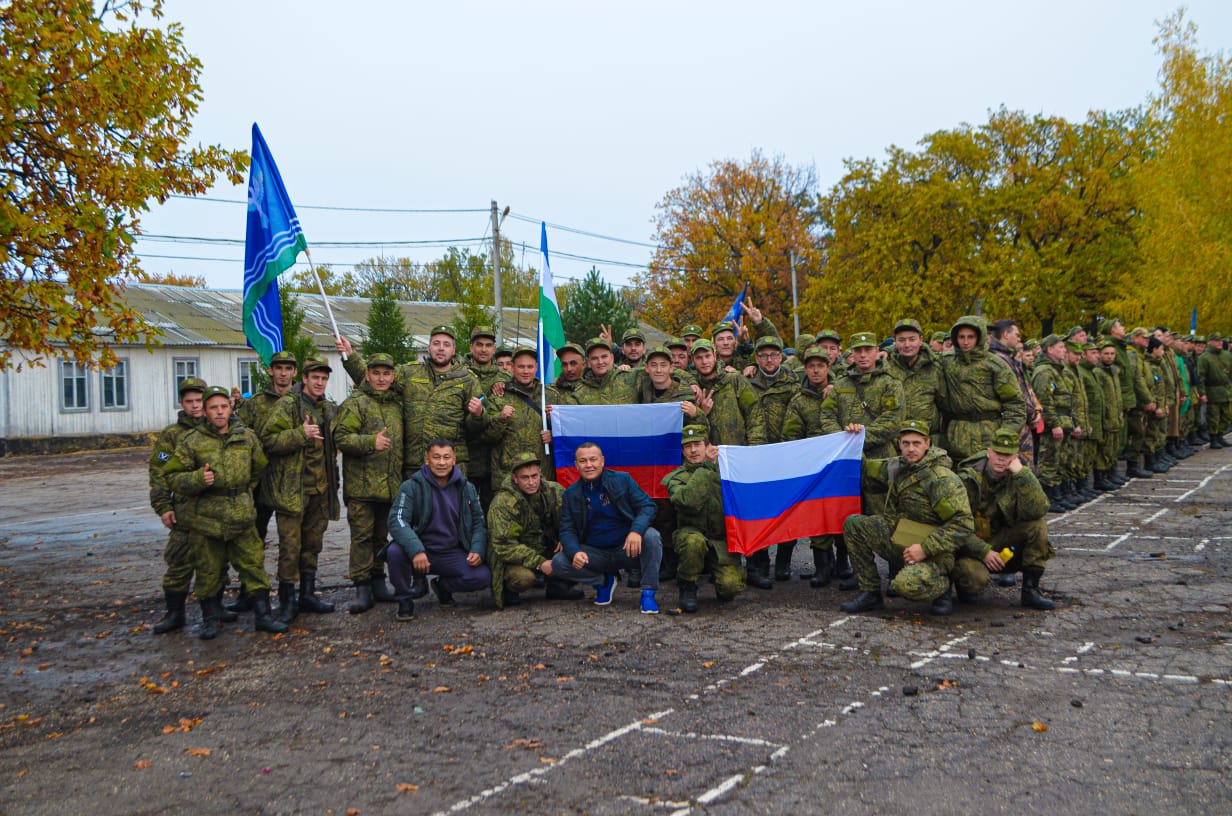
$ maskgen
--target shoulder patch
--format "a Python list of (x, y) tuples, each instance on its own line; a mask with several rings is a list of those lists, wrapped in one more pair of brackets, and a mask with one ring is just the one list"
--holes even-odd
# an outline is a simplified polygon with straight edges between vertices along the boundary
[(159, 453), (157, 457), (158, 461), (165, 462), (169, 460), (171, 455), (169, 452), (164, 451)]

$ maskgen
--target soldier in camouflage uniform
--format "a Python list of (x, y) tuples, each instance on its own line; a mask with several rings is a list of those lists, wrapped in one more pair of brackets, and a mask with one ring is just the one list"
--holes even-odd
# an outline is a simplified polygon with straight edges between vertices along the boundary
[(714, 578), (717, 599), (721, 603), (729, 601), (745, 589), (745, 574), (739, 563), (739, 559), (728, 551), (719, 471), (717, 465), (717, 447), (708, 444), (705, 427), (690, 425), (682, 429), (682, 446), (683, 464), (662, 479), (677, 517), (677, 527), (673, 536), (673, 545), (678, 555), (677, 585), (679, 590), (679, 608), (686, 613), (696, 613), (698, 581), (704, 569), (709, 568)]
[[(1035, 476), (1019, 457), (1019, 438), (1005, 429), (999, 429), (987, 451), (963, 461), (956, 470), (966, 488), (970, 506), (974, 514), (975, 532), (960, 542), (952, 575), (959, 600), (970, 601), (987, 586), (990, 572), (1023, 572), (1021, 606), (1042, 610), (1054, 609), (1054, 603), (1040, 595), (1039, 583), (1047, 563), (1056, 553), (1049, 541), (1046, 517), (1049, 501)], [(1001, 555), (1007, 548), (1013, 552), (1007, 562)]]
[(579, 345), (571, 343), (567, 343), (555, 352), (561, 366), (560, 376), (546, 388), (547, 405), (560, 404), (577, 404), (576, 393), (585, 369), (585, 352)]
[(551, 459), (544, 446), (551, 441), (550, 432), (544, 430), (540, 404), (541, 392), (541, 381), (535, 376), (538, 366), (536, 350), (523, 346), (516, 349), (514, 355), (513, 379), (504, 385), (504, 396), (487, 399), (485, 408), (487, 429), (486, 438), (491, 442), (491, 457), (490, 470), (493, 480), (491, 487), (493, 494), (507, 478), (511, 468), (524, 452), (537, 455), (543, 475), (554, 473)]
[(749, 383), (743, 376), (727, 372), (719, 367), (712, 343), (700, 338), (694, 344), (691, 355), (697, 374), (697, 404), (707, 418), (709, 425), (708, 441), (716, 445), (763, 445), (767, 439), (767, 429), (765, 416)]
[(1053, 333), (1040, 342), (1044, 355), (1036, 364), (1033, 375), (1033, 389), (1041, 403), (1044, 428), (1039, 438), (1036, 462), (1038, 478), (1051, 504), (1050, 511), (1056, 513), (1074, 509), (1075, 505), (1066, 501), (1059, 493), (1063, 478), (1063, 459), (1066, 440), (1075, 430), (1074, 397), (1071, 380), (1064, 375), (1064, 340)]
[[(338, 407), (324, 395), (332, 368), (321, 357), (305, 360), (303, 379), (278, 402), (259, 432), (261, 441), (270, 460), (270, 485), (279, 535), (279, 620), (289, 624), (299, 612), (328, 613), (334, 610), (333, 604), (322, 600), (315, 593), (317, 565), (328, 521), (340, 519), (337, 455), (330, 429)], [(299, 597), (294, 593), (299, 581)]]
[(503, 342), (495, 351), (493, 359), (493, 365), (497, 368), (506, 373), (511, 375), (512, 367), (512, 363), (513, 347)]
[(332, 429), (334, 444), (343, 457), (343, 493), (350, 533), (349, 575), (356, 588), (356, 600), (347, 607), (350, 614), (360, 614), (372, 608), (376, 601), (393, 602), (395, 597), (385, 582), (384, 567), (374, 556), (384, 548), (388, 536), (387, 521), (392, 502), (402, 481), (403, 429), (401, 399), (392, 389), (395, 373), (395, 360), (388, 353), (375, 353), (367, 358), (365, 381), (339, 408)]
[(669, 338), (665, 345), (671, 357), (673, 371), (672, 372), (673, 377), (690, 386), (696, 382), (694, 372), (690, 369), (689, 349), (684, 340), (679, 338)]
[(269, 581), (263, 565), (263, 549), (255, 531), (256, 512), (252, 493), (268, 463), (255, 434), (238, 420), (232, 421), (230, 395), (226, 389), (213, 387), (204, 392), (205, 422), (182, 436), (163, 470), (174, 494), (185, 497), (179, 513), (189, 526), (189, 545), (197, 574), (196, 593), (201, 603), (203, 620), (200, 637), (209, 640), (218, 635), (223, 611), (220, 597), (224, 565), (233, 564), (252, 603), (256, 629), (277, 633), (288, 631), (286, 626), (272, 617), (269, 601)]
[(1105, 388), (1097, 373), (1099, 362), (1099, 353), (1094, 344), (1089, 342), (1082, 345), (1081, 355), (1078, 364), (1078, 370), (1085, 393), (1087, 408), (1087, 424), (1083, 438), (1079, 447), (1082, 458), (1082, 471), (1085, 476), (1095, 476), (1091, 487), (1097, 492), (1112, 489), (1096, 474), (1096, 462), (1099, 446), (1104, 436), (1106, 416), (1108, 411)]
[(1020, 453), (1028, 466), (1034, 468), (1035, 452), (1035, 435), (1042, 426), (1039, 402), (1030, 383), (1031, 374), (1024, 363), (1016, 357), (1024, 348), (1021, 335), (1021, 327), (1013, 319), (1002, 319), (994, 322), (989, 329), (989, 351), (996, 355), (1006, 363), (1014, 374), (1024, 398), (1026, 413), (1026, 422), (1019, 432), (1020, 446)]
[(635, 374), (630, 371), (621, 371), (615, 367), (612, 344), (604, 338), (596, 337), (589, 340), (586, 345), (587, 370), (583, 375), (579, 386), (574, 394), (577, 404), (591, 405), (636, 404)]
[(815, 335), (807, 333), (797, 334), (792, 352), (784, 361), (784, 365), (793, 371), (803, 382), (804, 378), (804, 364), (803, 355), (816, 341)]
[(1224, 342), (1220, 333), (1212, 333), (1208, 336), (1205, 350), (1198, 356), (1197, 377), (1199, 400), (1206, 405), (1207, 412), (1206, 431), (1211, 449), (1221, 449), (1229, 446), (1222, 436), (1223, 431), (1232, 419), (1232, 377), (1220, 362)]
[(947, 452), (954, 458), (963, 459), (986, 449), (996, 428), (1003, 427), (1018, 433), (1026, 421), (1026, 407), (1022, 392), (1013, 373), (1005, 362), (984, 347), (984, 327), (981, 318), (965, 315), (955, 323), (951, 332), (955, 342), (953, 353), (942, 356), (945, 381), (945, 393), (942, 408)]
[(176, 422), (169, 425), (160, 432), (148, 461), (150, 505), (170, 532), (164, 550), (164, 560), (167, 566), (162, 582), (166, 605), (166, 614), (153, 627), (154, 634), (163, 634), (183, 627), (186, 622), (185, 603), (190, 590), (193, 571), (193, 561), (189, 546), (187, 519), (180, 519), (184, 497), (174, 494), (163, 471), (181, 437), (199, 425), (203, 414), (203, 394), (207, 387), (203, 380), (189, 377), (183, 380), (179, 387), (180, 409)]
[(1122, 400), (1122, 405), (1126, 418), (1122, 436), (1124, 455), (1127, 462), (1126, 477), (1149, 478), (1154, 475), (1151, 470), (1142, 466), (1145, 428), (1145, 415), (1155, 409), (1154, 399), (1146, 381), (1145, 365), (1134, 344), (1129, 341), (1123, 322), (1113, 317), (1102, 322), (1106, 332), (1116, 344)]
[[(236, 412), (240, 420), (248, 427), (258, 433), (276, 404), (293, 386), (298, 370), (298, 364), (293, 353), (288, 351), (280, 351), (272, 354), (269, 368), (270, 380), (264, 390), (244, 401)], [(268, 532), (269, 522), (273, 515), (274, 509), (268, 481), (263, 479), (256, 495), (257, 517), (256, 529), (264, 545)], [(232, 609), (237, 612), (249, 611), (246, 601), (242, 595)]]
[(940, 407), (944, 400), (945, 381), (940, 365), (931, 349), (924, 346), (922, 329), (918, 321), (905, 317), (894, 326), (894, 349), (883, 364), (887, 373), (901, 383), (903, 394), (903, 414), (929, 423), (932, 442), (936, 445), (941, 445), (941, 412)]
[[(920, 420), (905, 420), (897, 439), (901, 455), (891, 459), (866, 459), (864, 463), (865, 480), (883, 485), (888, 490), (885, 514), (849, 516), (844, 523), (844, 533), (849, 541), (861, 592), (854, 599), (839, 606), (844, 613), (858, 613), (884, 607), (875, 555), (887, 560), (893, 577), (890, 587), (908, 600), (932, 602), (931, 611), (937, 615), (951, 615), (950, 575), (958, 546), (974, 533), (974, 523), (965, 487), (951, 468), (945, 451), (931, 447), (929, 426)], [(935, 528), (926, 537), (901, 549), (892, 539), (901, 518)]]
[(1064, 481), (1063, 488), (1065, 498), (1078, 506), (1097, 497), (1098, 493), (1085, 487), (1087, 473), (1084, 451), (1089, 434), (1090, 412), (1086, 392), (1078, 364), (1081, 360), (1082, 344), (1073, 340), (1066, 340), (1064, 344), (1065, 350), (1065, 375), (1069, 380), (1074, 398), (1075, 432), (1067, 439), (1066, 456), (1063, 462)]
[(559, 548), (559, 533), (563, 488), (556, 482), (543, 478), (538, 455), (525, 450), (511, 459), (510, 473), (499, 486), (487, 518), (489, 542), (488, 561), (492, 576), (492, 592), (497, 608), (519, 604), (521, 593), (528, 592), (542, 581), (546, 584), (546, 599), (579, 600), (583, 598), (583, 591), (574, 585), (552, 577), (552, 557)]
[(1148, 464), (1154, 472), (1164, 473), (1171, 469), (1171, 464), (1161, 456), (1166, 440), (1166, 424), (1172, 396), (1167, 372), (1164, 366), (1164, 355), (1165, 349), (1161, 341), (1152, 336), (1147, 339), (1146, 350), (1146, 359), (1148, 375), (1147, 381), (1152, 390), (1157, 407), (1153, 414), (1147, 415), (1145, 448)]
[(1104, 480), (1115, 490), (1127, 483), (1129, 479), (1117, 473), (1117, 460), (1122, 447), (1122, 437), (1125, 420), (1124, 402), (1120, 389), (1121, 378), (1117, 361), (1117, 346), (1111, 338), (1105, 338), (1098, 343), (1100, 363), (1097, 372), (1105, 392), (1106, 413), (1105, 418), (1105, 434), (1099, 445), (1096, 468), (1102, 468)]
[[(466, 365), (478, 382), (481, 395), (499, 394), (502, 388), (493, 389), (494, 384), (509, 382), (510, 376), (493, 362), (496, 349), (496, 333), (490, 326), (477, 326), (470, 332), (470, 351), (465, 357)], [(473, 433), (468, 440), (468, 452), (467, 475), (479, 493), (481, 505), (486, 512), (493, 497), (492, 482), (499, 482), (504, 474), (493, 471), (489, 478), (491, 451), (485, 435)]]
[(630, 369), (636, 369), (644, 366), (647, 350), (645, 337), (640, 328), (634, 327), (625, 331), (622, 335), (620, 352), (617, 356), (617, 365), (626, 366)]

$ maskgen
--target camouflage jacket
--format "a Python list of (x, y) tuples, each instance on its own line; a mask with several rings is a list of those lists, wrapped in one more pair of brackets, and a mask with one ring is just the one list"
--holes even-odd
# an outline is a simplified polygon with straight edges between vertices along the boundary
[(974, 516), (976, 534), (968, 538), (962, 550), (963, 555), (982, 559), (990, 549), (989, 541), (994, 533), (1032, 521), (1043, 519), (1048, 512), (1049, 502), (1037, 478), (1028, 467), (1023, 467), (1017, 474), (1007, 473), (997, 480), (993, 478), (988, 466), (987, 453), (982, 453), (964, 460), (958, 467), (958, 474), (966, 489), (970, 506)]
[(1015, 377), (1023, 394), (1026, 408), (1027, 424), (1033, 427), (1040, 410), (1039, 403), (1031, 384), (1031, 375), (1021, 361), (1015, 359), (1013, 352), (995, 339), (989, 339), (989, 350), (1009, 366)]
[[(189, 529), (209, 537), (230, 539), (253, 527), (256, 520), (256, 510), (252, 492), (267, 467), (267, 460), (255, 433), (234, 418), (226, 431), (221, 433), (206, 422), (182, 435), (164, 469), (169, 483), (177, 496), (183, 496), (182, 509), (177, 507), (177, 514)], [(207, 463), (214, 474), (214, 484), (207, 487), (204, 480), (204, 467)]]
[(175, 423), (169, 425), (161, 431), (151, 452), (148, 462), (149, 494), (151, 506), (158, 515), (175, 510), (177, 514), (177, 526), (180, 526), (178, 505), (183, 501), (182, 497), (177, 496), (171, 488), (164, 471), (165, 466), (172, 456), (179, 441), (184, 435), (199, 426), (201, 420), (190, 417), (181, 409)]
[(1083, 429), (1085, 435), (1089, 430), (1089, 413), (1086, 393), (1081, 376), (1076, 365), (1067, 364), (1063, 367), (1063, 376), (1067, 378), (1073, 395), (1074, 415), (1075, 425)]
[(528, 495), (517, 488), (510, 477), (506, 476), (500, 485), (488, 511), (487, 518), (489, 542), (489, 556), (488, 563), (493, 575), (492, 590), (498, 608), (503, 606), (503, 584), (506, 565), (518, 565), (535, 572), (542, 562), (551, 558), (558, 544), (562, 501), (564, 490), (558, 483), (543, 478), (538, 494)]
[(262, 392), (242, 402), (235, 413), (244, 424), (251, 429), (258, 432), (279, 400), (283, 397), (275, 391), (271, 385)]
[(951, 355), (942, 355), (945, 383), (945, 393), (943, 401), (943, 419), (945, 423), (959, 421), (963, 422), (996, 421), (1000, 427), (1017, 433), (1026, 421), (1026, 403), (1014, 373), (1000, 357), (978, 346), (967, 353), (956, 349)]
[[(258, 432), (270, 462), (269, 472), (261, 487), (261, 497), (268, 500), (268, 505), (285, 514), (297, 515), (303, 512), (305, 505), (305, 451), (309, 445), (321, 445), (329, 500), (329, 518), (335, 520), (341, 516), (338, 493), (339, 479), (336, 454), (331, 428), (338, 407), (326, 397), (314, 403), (303, 394), (301, 382), (280, 399)], [(324, 439), (308, 440), (302, 426), (306, 416), (312, 416), (314, 424), (319, 425)]]
[(1119, 431), (1125, 423), (1125, 414), (1120, 389), (1120, 377), (1118, 368), (1115, 363), (1110, 366), (1106, 366), (1101, 363), (1095, 370), (1098, 379), (1105, 393), (1105, 434)]
[(614, 367), (601, 380), (594, 377), (588, 370), (584, 373), (579, 386), (573, 393), (577, 404), (591, 405), (634, 404), (638, 401), (634, 383), (636, 371), (622, 371)]
[(1037, 361), (1033, 375), (1033, 388), (1041, 404), (1044, 421), (1044, 432), (1047, 433), (1053, 428), (1059, 427), (1068, 433), (1075, 428), (1074, 397), (1071, 380), (1063, 375), (1064, 365), (1043, 357)]
[(749, 380), (766, 420), (767, 442), (772, 443), (783, 441), (783, 428), (788, 406), (792, 399), (800, 391), (800, 382), (797, 374), (784, 366), (780, 366), (775, 375), (769, 376), (760, 368)]
[(708, 414), (709, 432), (708, 441), (713, 444), (750, 445), (765, 444), (768, 438), (766, 418), (753, 389), (742, 375), (729, 373), (718, 369), (714, 378), (698, 377), (698, 386), (707, 392), (713, 391), (713, 406)]
[[(506, 383), (503, 397), (491, 397), (486, 401), (485, 412), (488, 428), (485, 437), (490, 443), (491, 448), (489, 472), (495, 477), (505, 478), (518, 454), (525, 452), (535, 453), (539, 458), (542, 471), (545, 479), (554, 473), (552, 457), (546, 453), (540, 434), (543, 429), (543, 417), (540, 404), (541, 382), (536, 378), (526, 388), (513, 381)], [(507, 419), (498, 418), (505, 406), (513, 406), (513, 414)]]
[[(392, 390), (377, 393), (365, 382), (340, 405), (332, 429), (334, 443), (343, 460), (343, 496), (346, 501), (392, 502), (402, 481), (403, 467), (403, 422), (400, 396)], [(375, 450), (375, 441), (382, 428), (392, 444), (386, 451)]]
[(726, 537), (720, 475), (717, 464), (707, 461), (699, 464), (685, 464), (672, 471), (661, 481), (667, 488), (671, 503), (676, 513), (677, 528), (690, 527), (698, 530), (708, 539), (723, 541)]
[(852, 365), (847, 368), (845, 377), (837, 383), (831, 393), (822, 403), (821, 418), (823, 433), (841, 432), (848, 424), (859, 424), (865, 427), (864, 456), (874, 458), (886, 458), (894, 456), (896, 449), (894, 445), (901, 424), (905, 417), (903, 411), (903, 388), (899, 381), (888, 374), (880, 360), (874, 369), (860, 374)]
[(940, 363), (928, 346), (923, 346), (915, 360), (909, 366), (895, 350), (890, 354), (884, 365), (887, 373), (901, 383), (903, 394), (903, 418), (920, 420), (928, 423), (931, 435), (935, 441), (941, 433), (941, 408), (945, 395), (945, 380)]
[[(475, 479), (486, 476), (489, 472), (489, 464), (492, 454), (487, 434), (472, 434), (468, 440), (468, 456), (467, 471), (470, 478)], [(497, 382), (511, 383), (511, 376), (494, 363), (477, 364), (468, 353), (464, 359), (467, 366), (478, 382), (482, 394), (492, 396), (492, 386)]]
[(1221, 364), (1217, 353), (1213, 349), (1209, 349), (1198, 356), (1197, 373), (1197, 385), (1199, 394), (1206, 396), (1210, 403), (1226, 403), (1232, 401), (1232, 378)]
[(577, 397), (577, 392), (580, 387), (580, 381), (568, 381), (561, 378), (548, 385), (546, 391), (547, 404), (578, 404)]
[(1153, 401), (1150, 391), (1146, 384), (1145, 373), (1140, 365), (1141, 359), (1130, 343), (1124, 338), (1111, 338), (1116, 347), (1116, 362), (1119, 367), (1121, 397), (1123, 410), (1130, 410), (1140, 408)]
[(902, 518), (937, 527), (921, 544), (929, 560), (949, 560), (968, 536), (974, 534), (974, 522), (966, 489), (961, 480), (950, 468), (950, 461), (944, 450), (932, 446), (918, 463), (910, 464), (901, 457), (864, 460), (864, 476), (866, 480), (887, 490), (885, 514), (892, 528)]
[(824, 398), (822, 392), (829, 383), (823, 384), (821, 392), (817, 390), (806, 380), (789, 402), (783, 424), (782, 437), (783, 441), (790, 441), (818, 436), (824, 434), (821, 408)]
[(1152, 354), (1146, 356), (1148, 382), (1158, 409), (1167, 411), (1172, 396), (1169, 390), (1168, 374), (1165, 369), (1164, 360), (1155, 358)]
[(1095, 372), (1095, 366), (1083, 359), (1078, 365), (1078, 372), (1081, 378), (1087, 405), (1087, 420), (1088, 424), (1085, 428), (1087, 438), (1097, 440), (1105, 434), (1107, 409), (1105, 391)]

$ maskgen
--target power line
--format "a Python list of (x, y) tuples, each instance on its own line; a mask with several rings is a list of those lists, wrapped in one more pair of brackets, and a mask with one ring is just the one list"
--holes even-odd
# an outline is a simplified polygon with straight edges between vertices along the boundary
[[(460, 208), (456, 209), (438, 208), (378, 208), (352, 207), (329, 205), (301, 205), (296, 205), (296, 209), (348, 212), (424, 214), (487, 213), (487, 209)], [(247, 200), (202, 196), (192, 196), (180, 194), (171, 194), (170, 198), (185, 200), (203, 201), (213, 203), (237, 204), (247, 206)]]
[(520, 221), (537, 225), (543, 222), (552, 229), (607, 241), (653, 249), (658, 249), (657, 244), (605, 235), (590, 231), (545, 221), (520, 214), (512, 211), (510, 217)]
[[(313, 241), (310, 246), (317, 247), (344, 248), (394, 247), (427, 247), (431, 248), (482, 244), (486, 238), (472, 238), (408, 240), (404, 239), (368, 241)], [(246, 239), (155, 234), (141, 234), (139, 239), (157, 243), (174, 243), (220, 245), (244, 245)]]

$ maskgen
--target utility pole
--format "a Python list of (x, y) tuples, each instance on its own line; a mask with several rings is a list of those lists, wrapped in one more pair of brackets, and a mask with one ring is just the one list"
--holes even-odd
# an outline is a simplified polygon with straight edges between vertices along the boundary
[(503, 342), (503, 321), (502, 294), (500, 264), (500, 226), (503, 219), (499, 214), (497, 200), (491, 200), (491, 220), (493, 239), (492, 264), (494, 288), (495, 330), (497, 346)]
[[(796, 266), (796, 256), (793, 248), (790, 254), (790, 261), (792, 285), (792, 294), (794, 327), (793, 346), (795, 341), (794, 338), (800, 336), (800, 325), (798, 311), (797, 277)], [(803, 354), (803, 349), (795, 349), (797, 356)]]

